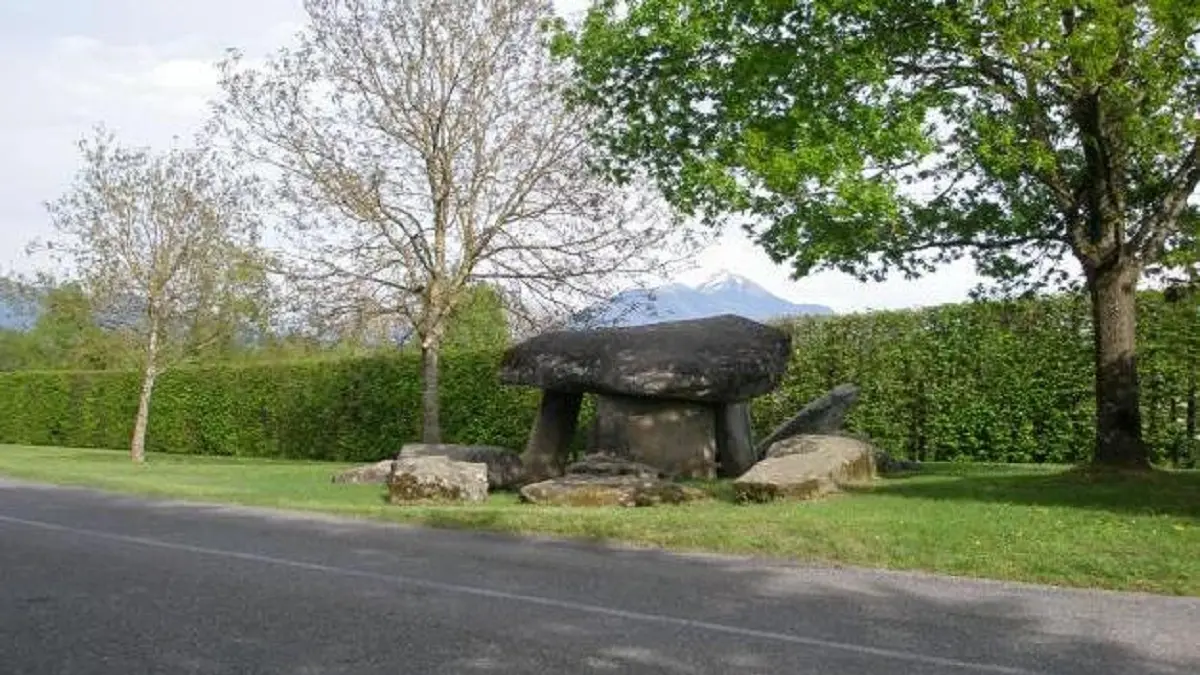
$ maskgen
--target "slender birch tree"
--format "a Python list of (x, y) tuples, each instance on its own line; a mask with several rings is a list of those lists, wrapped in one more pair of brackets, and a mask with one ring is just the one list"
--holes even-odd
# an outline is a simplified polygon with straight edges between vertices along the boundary
[(257, 255), (257, 190), (252, 180), (238, 174), (213, 149), (205, 147), (175, 148), (162, 152), (122, 146), (111, 132), (99, 127), (93, 138), (79, 142), (83, 164), (68, 191), (47, 205), (57, 236), (45, 246), (60, 255), (75, 273), (100, 312), (137, 315), (131, 322), (143, 346), (143, 377), (130, 448), (133, 462), (143, 463), (151, 400), (157, 377), (183, 351), (203, 348), (205, 342), (224, 336), (247, 300), (258, 293), (262, 267)]

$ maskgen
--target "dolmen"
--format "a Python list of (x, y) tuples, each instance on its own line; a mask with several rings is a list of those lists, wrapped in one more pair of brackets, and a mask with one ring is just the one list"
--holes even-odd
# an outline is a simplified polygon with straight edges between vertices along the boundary
[(528, 481), (561, 475), (574, 437), (584, 394), (595, 395), (596, 420), (587, 435), (588, 453), (608, 453), (652, 466), (671, 477), (711, 478), (716, 474), (738, 476), (758, 460), (752, 440), (748, 402), (777, 388), (785, 372), (792, 348), (788, 333), (733, 314), (629, 327), (553, 331), (538, 335), (505, 351), (499, 374), (503, 384), (536, 387), (542, 390), (539, 412), (522, 459)]

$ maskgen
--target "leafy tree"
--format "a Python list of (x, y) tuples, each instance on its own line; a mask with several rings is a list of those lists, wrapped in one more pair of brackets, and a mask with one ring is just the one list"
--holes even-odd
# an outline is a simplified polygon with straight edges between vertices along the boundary
[(1200, 4), (1191, 0), (632, 0), (605, 0), (593, 7), (576, 31), (560, 33), (558, 47), (576, 67), (575, 101), (603, 115), (593, 131), (609, 152), (605, 168), (618, 183), (648, 175), (674, 205), (711, 223), (735, 214), (776, 262), (790, 261), (796, 276), (827, 267), (881, 280), (889, 270), (915, 275), (962, 255), (972, 254), (980, 270), (1014, 291), (1026, 282), (1062, 283), (1072, 277), (1063, 265), (1077, 260), (1092, 305), (1097, 413), (1094, 464), (1143, 468), (1149, 463), (1142, 437), (1135, 341), (1135, 291), (1144, 271), (1184, 244), (1181, 224), (1200, 177)]
[(588, 114), (563, 106), (564, 70), (552, 62), (540, 24), (553, 15), (545, 0), (307, 0), (307, 22), (294, 48), (283, 49), (258, 66), (248, 66), (236, 52), (222, 65), (223, 96), (214, 121), (243, 153), (278, 177), (290, 280), (333, 313), (345, 315), (358, 332), (392, 334), (411, 329), (423, 353), (423, 440), (436, 443), (440, 437), (438, 392), (439, 356), (444, 347), (449, 317), (479, 281), (499, 285), (526, 310), (606, 294), (606, 285), (625, 276), (657, 272), (661, 267), (660, 230), (632, 191), (615, 190), (589, 170)]
[(505, 348), (510, 342), (509, 326), (503, 296), (494, 288), (485, 284), (478, 284), (468, 289), (463, 300), (458, 304), (448, 319), (445, 343), (446, 350), (473, 351)]
[(97, 306), (97, 310), (137, 333), (142, 349), (144, 373), (130, 453), (135, 463), (144, 461), (145, 438), (151, 398), (157, 376), (186, 346), (197, 347), (196, 327), (206, 324), (227, 325), (223, 318), (237, 311), (247, 294), (245, 269), (256, 264), (255, 247), (258, 225), (254, 182), (240, 176), (209, 147), (176, 148), (160, 153), (120, 145), (112, 134), (100, 127), (93, 138), (80, 141), (83, 164), (68, 192), (47, 205), (58, 236), (47, 247), (62, 255), (79, 276), (81, 287)]

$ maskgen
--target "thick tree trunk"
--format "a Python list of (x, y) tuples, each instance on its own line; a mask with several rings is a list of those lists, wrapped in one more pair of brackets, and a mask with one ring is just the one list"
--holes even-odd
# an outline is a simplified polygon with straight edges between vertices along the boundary
[(139, 403), (130, 448), (132, 461), (139, 464), (145, 462), (145, 439), (147, 430), (151, 399), (157, 375), (158, 347), (157, 330), (152, 330), (147, 347), (147, 354), (142, 386), (139, 398)]
[(1145, 469), (1150, 467), (1148, 450), (1142, 438), (1139, 387), (1136, 353), (1136, 295), (1137, 269), (1131, 265), (1117, 265), (1110, 269), (1089, 271), (1087, 279), (1092, 303), (1095, 369), (1096, 421), (1096, 441), (1093, 464), (1099, 466), (1132, 469)]
[(439, 357), (440, 345), (435, 341), (424, 341), (422, 347), (422, 443), (441, 443), (439, 391)]

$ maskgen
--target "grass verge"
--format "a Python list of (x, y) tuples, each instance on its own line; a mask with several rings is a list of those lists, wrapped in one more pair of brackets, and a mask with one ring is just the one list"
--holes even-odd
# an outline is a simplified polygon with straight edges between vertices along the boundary
[(496, 494), (481, 506), (385, 506), (380, 486), (333, 485), (329, 477), (346, 465), (230, 458), (152, 455), (145, 466), (133, 466), (122, 452), (38, 447), (0, 446), (0, 475), (57, 484), (85, 486), (150, 496), (315, 511), (440, 527), (541, 534), (656, 546), (670, 549), (774, 556), (809, 562), (920, 570), (965, 576), (1170, 594), (1200, 596), (1200, 472), (1159, 472), (1146, 476), (1088, 474), (1058, 466), (934, 465), (920, 475), (880, 480), (878, 485), (816, 503), (739, 506), (728, 501), (728, 483), (705, 484), (715, 498), (706, 504), (638, 509), (535, 507), (518, 503), (513, 494)]

